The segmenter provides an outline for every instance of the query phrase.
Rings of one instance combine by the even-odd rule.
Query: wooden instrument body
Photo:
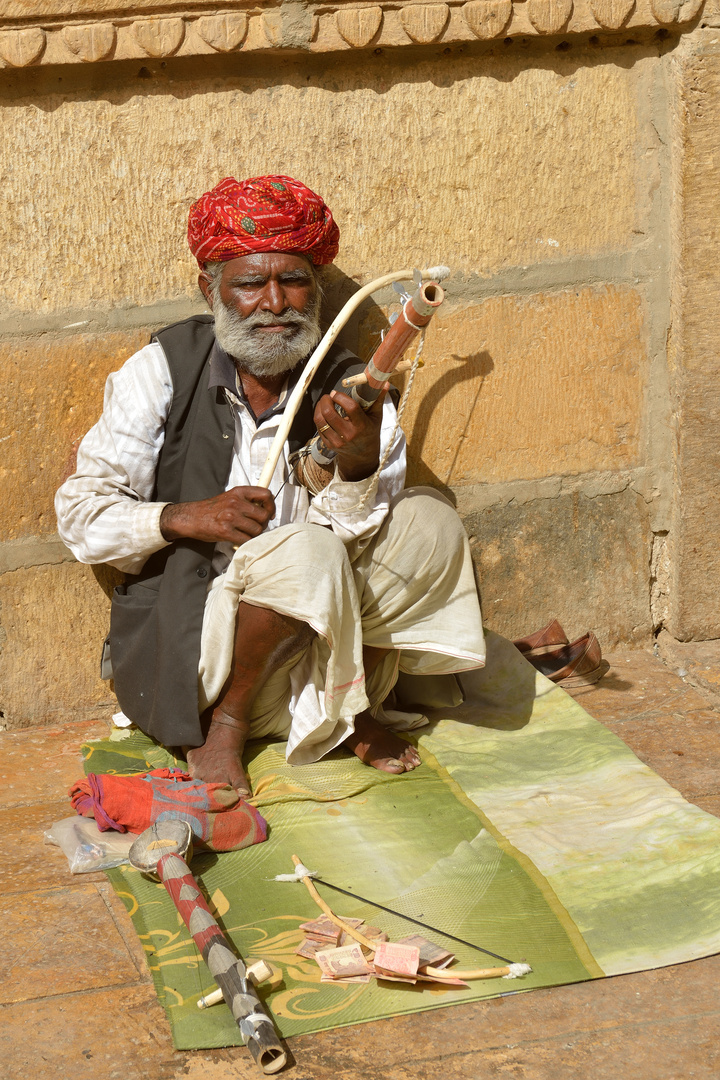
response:
[[[388,378],[393,372],[410,344],[420,331],[425,329],[444,300],[444,291],[437,282],[432,281],[419,285],[414,295],[406,301],[399,316],[385,335],[380,345],[365,368],[366,383],[351,387],[351,396],[365,408],[369,408],[381,393]]]
[[[429,281],[420,284],[414,295],[405,301],[401,313],[385,335],[380,345],[365,368],[362,380],[347,388],[340,385],[337,389],[348,394],[365,409],[369,409],[381,394],[388,380],[401,360],[405,352],[418,333],[425,329],[444,300],[444,291],[436,281]],[[309,489],[314,496],[326,487],[334,475],[336,451],[326,446],[320,435],[316,434],[304,448],[294,455],[291,464],[298,482]],[[341,406],[335,405],[338,412],[342,413]]]

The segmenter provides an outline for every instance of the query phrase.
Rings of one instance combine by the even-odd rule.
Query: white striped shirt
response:
[[[139,573],[150,554],[168,545],[160,531],[160,515],[166,503],[151,501],[155,482],[155,474],[173,396],[172,380],[167,360],[160,344],[153,342],[139,351],[107,379],[102,417],[79,444],[76,471],[56,493],[55,504],[60,537],[81,563],[108,563],[129,574]],[[372,480],[350,483],[335,479],[315,498],[291,476],[287,442],[269,486],[276,502],[276,513],[267,529],[294,522],[310,522],[328,526],[357,552],[380,529],[392,498],[403,488],[405,477],[405,438],[398,429],[391,454],[365,507],[359,512],[358,504]],[[236,426],[232,460],[226,488],[257,484],[282,414],[274,414],[256,423],[251,411],[239,398],[231,396]],[[386,397],[381,434],[381,455],[392,434],[396,417],[394,406]],[[232,544],[217,544],[214,569],[223,570],[233,555]]]

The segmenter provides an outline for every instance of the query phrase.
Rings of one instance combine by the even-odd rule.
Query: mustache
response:
[[[299,312],[292,308],[287,308],[278,314],[267,311],[262,311],[249,314],[243,320],[244,327],[249,330],[259,327],[273,325],[281,325],[291,327],[306,326],[314,320],[306,314]]]

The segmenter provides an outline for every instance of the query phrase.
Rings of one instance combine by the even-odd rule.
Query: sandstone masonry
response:
[[[430,331],[406,416],[411,482],[435,485],[454,498],[470,536],[488,625],[510,635],[528,632],[556,614],[575,637],[592,627],[607,647],[620,642],[648,643],[659,629],[683,639],[720,637],[718,590],[720,515],[711,485],[720,451],[717,304],[720,16],[703,0],[475,0],[454,4],[214,4],[156,0],[9,0],[0,13],[3,196],[0,313],[0,366],[6,390],[0,412],[4,498],[0,507],[1,726],[13,728],[111,712],[115,699],[99,677],[98,652],[108,619],[108,575],[77,565],[57,538],[51,500],[75,443],[99,416],[105,377],[162,325],[203,309],[184,235],[188,203],[218,179],[270,171],[294,174],[327,197],[341,227],[341,252],[328,280],[328,318],[353,290],[384,271],[443,262],[451,267],[446,306]],[[347,336],[367,356],[396,298],[388,289],[365,307]]]

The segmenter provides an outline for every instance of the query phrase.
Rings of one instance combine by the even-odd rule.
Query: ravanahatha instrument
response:
[[[439,266],[415,272],[417,288],[414,296],[403,296],[403,312],[396,320],[366,368],[366,384],[351,387],[351,395],[367,409],[371,406],[413,338],[426,327],[434,313],[444,300],[444,293],[438,282],[450,274],[448,267]],[[362,288],[350,298],[338,314],[307,362],[304,370],[289,399],[258,482],[259,487],[268,488],[301,401],[327,352],[354,311],[372,294],[393,283],[414,279],[413,270],[402,270],[379,277]],[[325,455],[325,463],[332,460]]]
[[[417,289],[412,296],[401,289],[403,304],[400,314],[395,318],[377,350],[367,364],[360,380],[351,379],[348,387],[344,383],[340,388],[367,411],[383,392],[391,376],[414,338],[425,329],[444,299],[444,291],[436,281],[430,281],[424,284],[419,270],[416,274]],[[314,494],[325,488],[334,475],[336,451],[326,446],[319,431],[291,460],[297,480]],[[344,416],[342,408],[337,403],[335,409]]]
[[[205,962],[218,985],[246,1044],[255,1061],[266,1074],[278,1072],[286,1064],[287,1056],[271,1019],[259,998],[242,959],[235,954],[213,916],[188,865],[192,855],[192,830],[188,822],[169,820],[154,824],[143,832],[130,848],[129,861],[134,868],[162,882],[187,926]]]

